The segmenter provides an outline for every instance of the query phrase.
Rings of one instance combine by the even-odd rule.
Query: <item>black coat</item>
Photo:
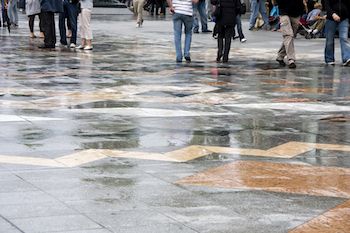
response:
[[[41,6],[41,11],[44,12],[51,12],[56,13],[63,12],[63,1],[61,0],[40,0]]]
[[[211,0],[211,3],[217,7],[220,5],[220,16],[216,19],[216,23],[219,25],[224,26],[234,26],[236,22],[236,17],[240,10],[240,0]]]
[[[341,21],[345,19],[350,18],[350,0],[325,0],[325,8],[327,12],[327,19],[332,20],[333,20],[332,14],[335,13],[341,18]]]
[[[280,15],[287,15],[291,17],[298,17],[302,15],[303,15],[305,8],[303,1],[304,0],[277,0],[278,8],[279,6]]]

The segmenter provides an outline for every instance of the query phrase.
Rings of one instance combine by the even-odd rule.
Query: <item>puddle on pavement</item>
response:
[[[86,178],[82,179],[82,181],[91,183],[98,184],[105,186],[112,187],[126,187],[131,186],[135,184],[135,180],[134,179],[126,178],[108,177],[102,177],[98,178],[93,178],[95,179],[90,178]]]
[[[134,165],[130,164],[122,163],[124,164],[117,163],[119,164],[109,163],[104,163],[104,164],[93,166],[85,166],[82,168],[92,170],[93,172],[104,173],[124,173],[120,171],[122,170],[125,169],[130,169],[134,167]]]

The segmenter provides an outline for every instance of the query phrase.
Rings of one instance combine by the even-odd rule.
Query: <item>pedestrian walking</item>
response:
[[[201,22],[201,28],[203,33],[208,33],[212,32],[212,31],[208,29],[208,17],[207,13],[206,4],[205,0],[199,0],[198,2],[193,4],[193,8],[194,14],[193,13],[194,18],[193,27],[193,32],[195,33],[199,33],[199,19]]]
[[[74,48],[76,47],[77,37],[77,28],[78,8],[78,4],[79,0],[63,0],[63,10],[64,11],[59,14],[59,24],[60,38],[60,42],[62,46],[68,46],[67,40],[66,25],[66,19],[69,19],[68,22],[70,26],[72,33],[69,46],[70,48]]]
[[[215,30],[217,34],[217,44],[218,48],[216,60],[217,62],[221,62],[221,58],[223,63],[227,63],[229,58],[229,54],[230,50],[232,37],[233,37],[234,29],[236,22],[236,18],[239,14],[240,8],[240,0],[212,0],[211,2],[215,7],[214,15],[216,20]]]
[[[145,4],[145,0],[133,0],[134,11],[134,15],[135,14],[137,18],[136,27],[142,27],[143,21],[144,21],[143,18],[143,9]]]
[[[282,45],[278,52],[276,60],[281,66],[286,66],[284,59],[286,56],[288,60],[288,67],[292,69],[296,68],[295,60],[296,61],[294,42],[294,36],[297,31],[299,27],[299,17],[303,14],[304,10],[304,4],[303,0],[276,0],[279,7],[280,15],[280,29],[282,33],[283,39]]]
[[[259,13],[260,13],[264,22],[263,27],[265,29],[269,30],[269,19],[266,11],[265,0],[251,0],[251,13],[249,21],[249,30],[253,30],[257,20]],[[289,0],[292,1],[294,0]]]
[[[62,0],[41,0],[41,15],[42,25],[44,33],[44,44],[40,46],[39,47],[39,48],[48,49],[55,48],[56,40],[56,33],[55,26],[54,13],[58,13],[63,12],[63,5]]]
[[[8,13],[8,15],[11,25],[13,28],[17,28],[18,26],[18,17],[17,4],[18,0],[9,0],[7,9]]]
[[[173,20],[174,38],[176,54],[176,62],[182,62],[184,56],[186,61],[187,62],[191,62],[190,51],[192,37],[193,15],[193,3],[197,3],[199,0],[167,0],[170,11],[173,15]],[[184,25],[185,38],[184,53],[182,53],[181,39],[182,33],[182,26]]]
[[[77,47],[78,49],[91,50],[93,49],[92,42],[93,37],[92,33],[91,24],[91,14],[93,6],[93,1],[91,0],[82,0],[80,1],[81,7],[81,12],[79,15],[79,29],[81,37],[81,45]]]
[[[40,0],[26,0],[26,4],[25,5],[26,9],[26,13],[28,17],[29,26],[30,32],[30,37],[32,38],[36,38],[36,36],[34,33],[34,26],[35,16],[38,15],[39,15],[39,24],[40,34],[43,34],[42,21],[41,23],[40,16],[41,8],[40,4]]]
[[[335,65],[335,62],[334,51],[335,53],[334,40],[337,29],[339,32],[339,36],[341,52],[342,61],[344,66],[350,66],[350,44],[348,40],[349,21],[350,15],[350,0],[325,0],[325,6],[327,13],[327,17],[325,27],[326,36],[325,55],[325,63],[331,65]]]

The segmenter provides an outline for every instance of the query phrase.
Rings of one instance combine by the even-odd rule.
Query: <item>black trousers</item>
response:
[[[223,58],[223,62],[227,62],[228,60],[231,43],[232,37],[234,33],[234,25],[230,25],[228,26],[219,26],[218,31],[218,46],[217,61],[220,61],[222,57]]]
[[[27,17],[29,17],[29,24],[30,32],[33,33],[34,31],[34,25],[35,15],[31,15]],[[41,14],[37,15],[39,16],[39,26],[40,32],[44,32],[43,31],[42,23]]]
[[[44,41],[45,46],[54,48],[56,43],[56,35],[55,26],[54,13],[52,12],[42,12],[41,14],[42,28],[45,36]]]

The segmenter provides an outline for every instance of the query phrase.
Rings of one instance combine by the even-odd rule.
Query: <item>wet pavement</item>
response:
[[[77,51],[58,47],[52,51],[39,50],[40,39],[29,39],[24,16],[20,15],[20,27],[9,35],[5,29],[0,29],[1,46],[0,67],[0,219],[0,232],[12,233],[19,232],[105,233],[110,232],[210,232],[251,233],[350,232],[350,68],[341,66],[339,48],[335,51],[339,63],[333,67],[323,65],[323,39],[308,40],[301,38],[296,39],[297,69],[280,68],[274,59],[282,38],[278,32],[254,31],[246,31],[247,43],[233,42],[229,64],[215,64],[216,42],[209,34],[193,34],[192,64],[176,64],[173,45],[172,24],[169,19],[146,19],[143,28],[137,29],[131,16],[97,15],[93,17],[94,51]]]

